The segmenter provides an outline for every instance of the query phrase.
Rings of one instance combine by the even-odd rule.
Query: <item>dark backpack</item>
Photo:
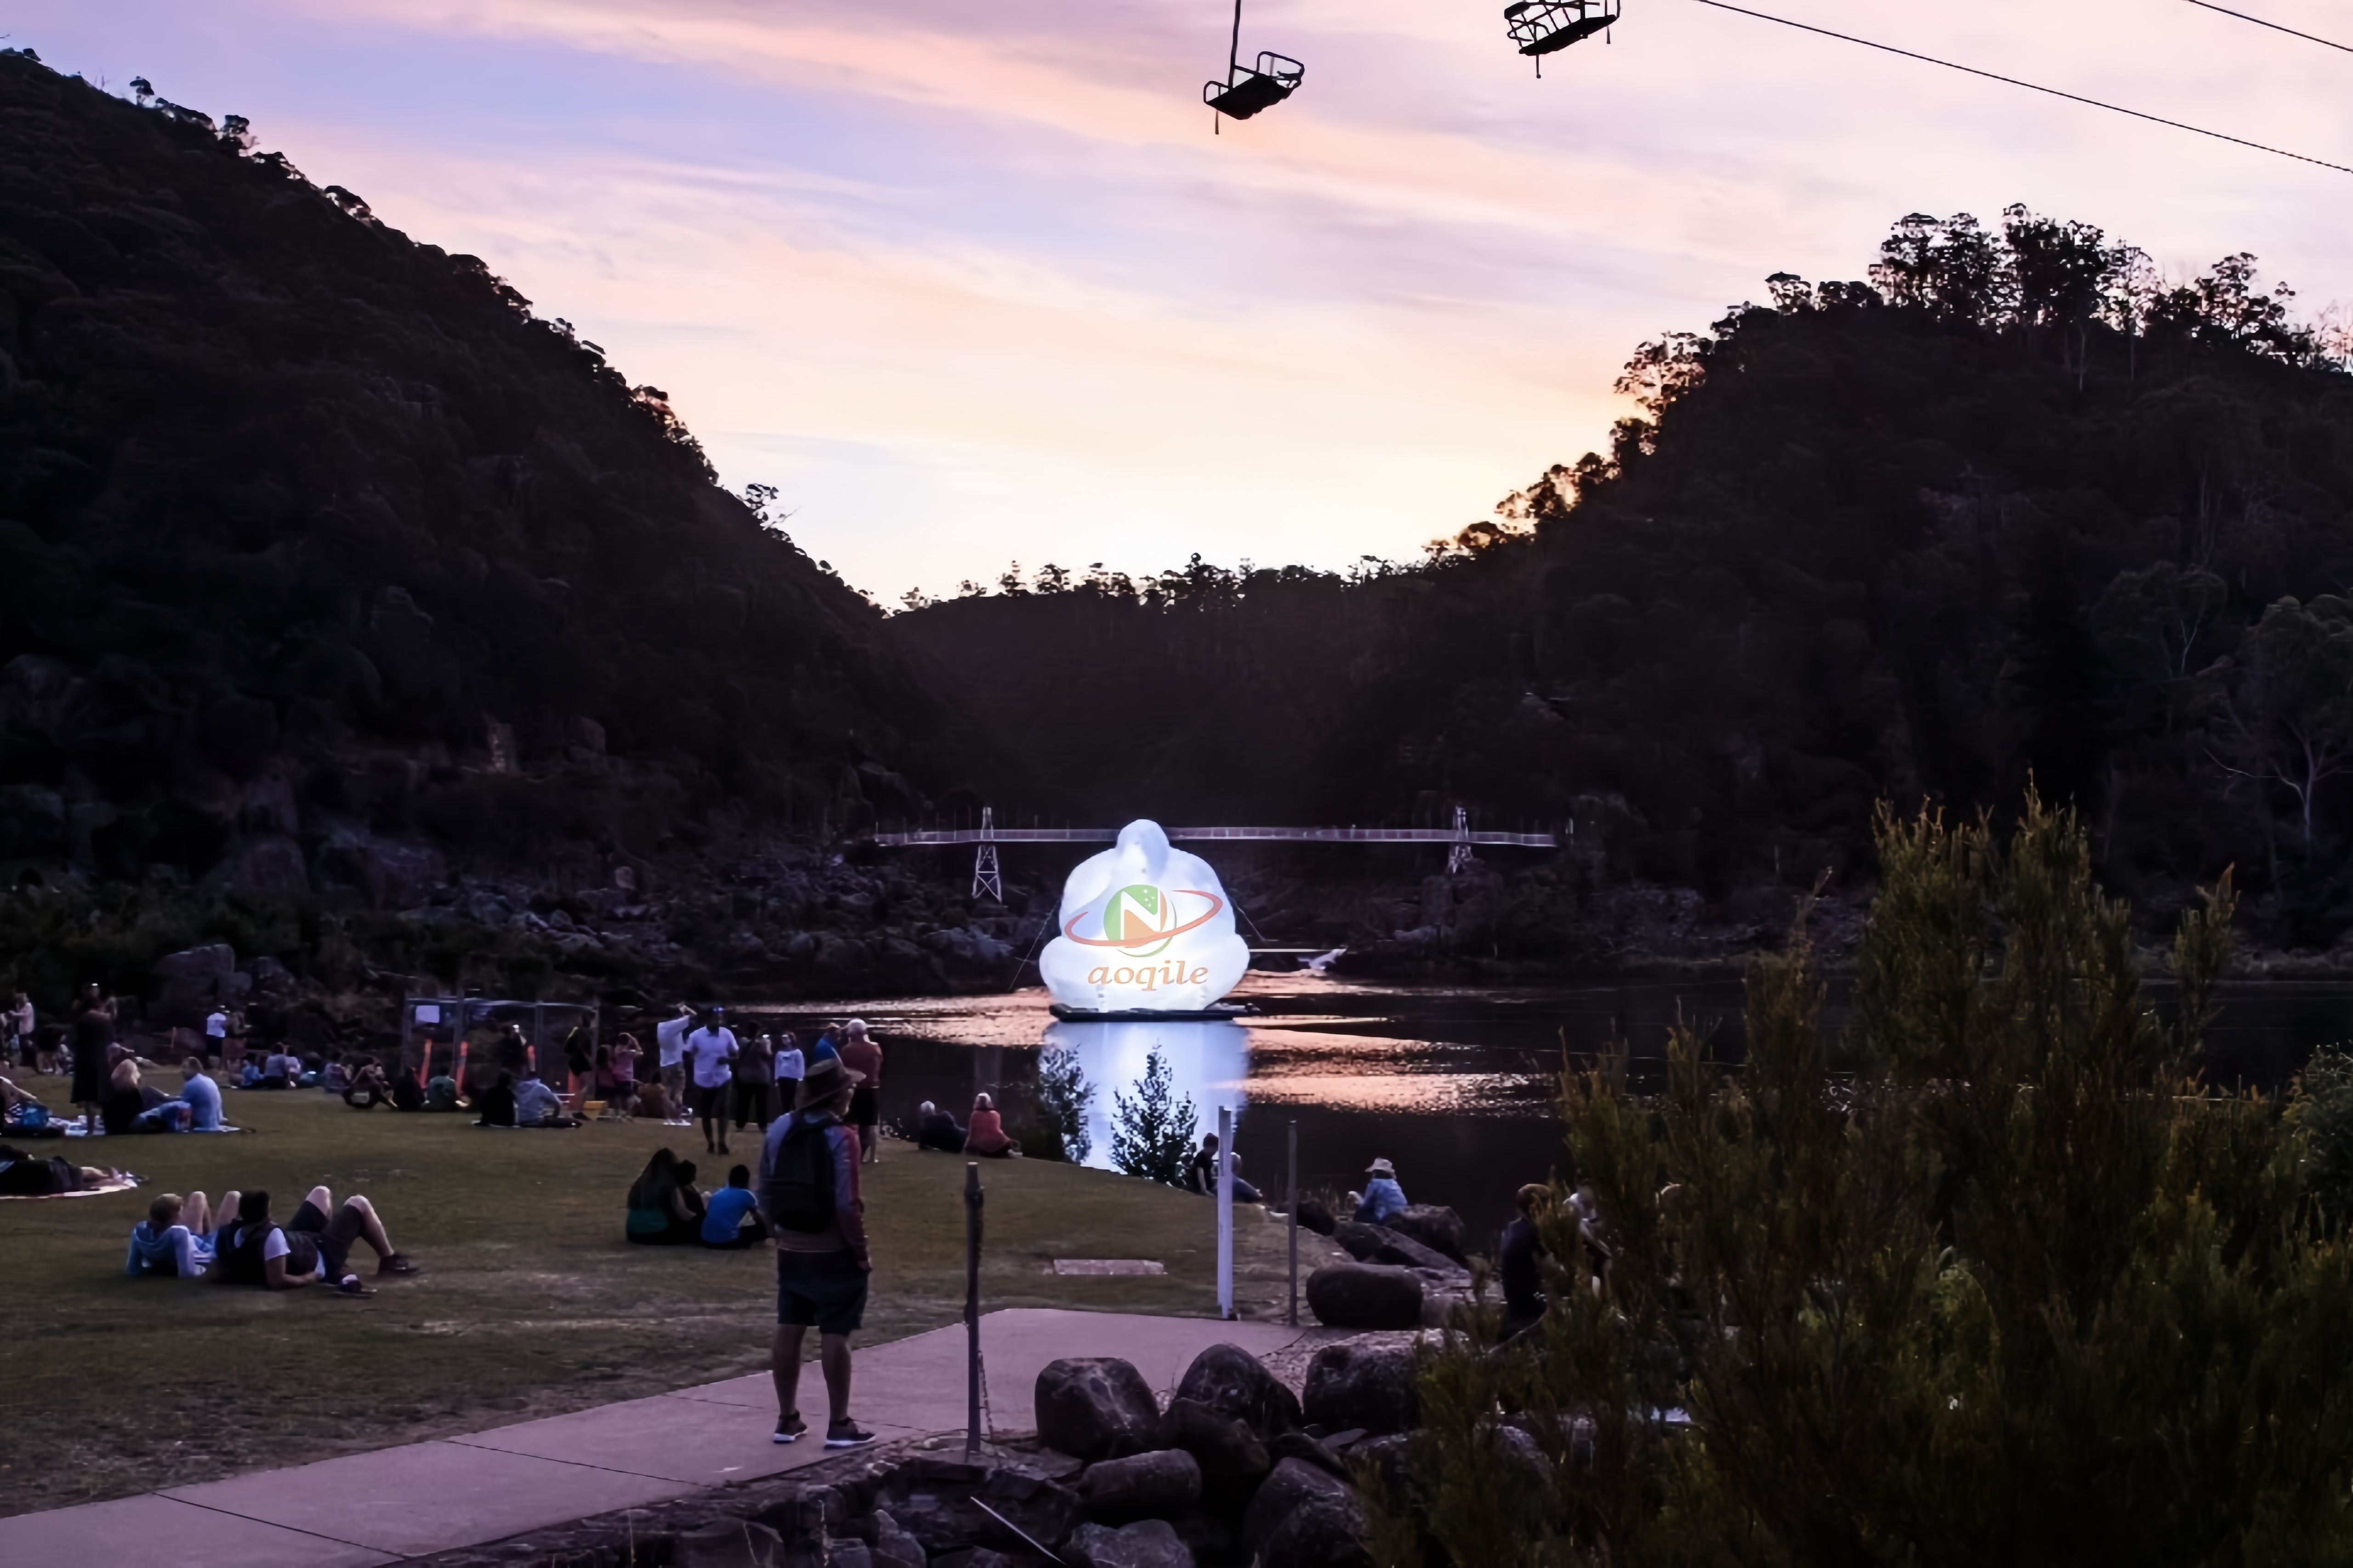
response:
[[[807,1235],[824,1230],[833,1219],[837,1206],[833,1152],[827,1132],[837,1122],[830,1115],[815,1121],[795,1121],[780,1142],[762,1197],[770,1220],[780,1229]]]

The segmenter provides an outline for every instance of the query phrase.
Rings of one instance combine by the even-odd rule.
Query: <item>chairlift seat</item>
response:
[[[1243,121],[1286,100],[1303,80],[1303,66],[1296,60],[1270,52],[1260,53],[1255,68],[1234,66],[1229,81],[1204,83],[1203,100],[1219,114]]]
[[[1563,49],[1609,26],[1617,19],[1616,15],[1596,0],[1517,0],[1504,9],[1509,35],[1522,55],[1537,57]]]

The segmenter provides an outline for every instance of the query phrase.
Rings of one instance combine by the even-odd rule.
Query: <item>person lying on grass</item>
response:
[[[771,1232],[756,1210],[756,1197],[751,1190],[751,1173],[747,1166],[738,1163],[730,1169],[726,1186],[711,1194],[698,1235],[702,1245],[714,1249],[741,1249],[768,1241]]]
[[[203,1276],[215,1260],[216,1239],[211,1207],[205,1194],[198,1190],[184,1200],[178,1194],[162,1194],[152,1203],[147,1218],[132,1228],[124,1272],[132,1278],[153,1276],[192,1279]],[[225,1195],[224,1209],[234,1207],[239,1195],[233,1192]]]
[[[322,1185],[312,1188],[288,1224],[280,1227],[271,1216],[269,1194],[265,1191],[246,1192],[238,1199],[236,1223],[219,1233],[216,1248],[225,1282],[281,1289],[332,1280],[343,1294],[370,1294],[344,1268],[353,1242],[364,1239],[378,1258],[378,1276],[416,1274],[419,1267],[394,1247],[370,1200],[355,1194],[337,1209],[329,1188]]]
[[[77,1166],[61,1158],[33,1156],[9,1144],[0,1143],[0,1196],[48,1196],[100,1187],[120,1178],[121,1173],[93,1166]]]

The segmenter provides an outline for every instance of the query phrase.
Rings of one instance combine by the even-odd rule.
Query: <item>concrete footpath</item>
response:
[[[801,1405],[817,1410],[816,1431],[793,1446],[773,1444],[775,1394],[765,1373],[450,1437],[119,1500],[0,1520],[0,1568],[369,1568],[779,1474],[824,1459],[822,1383],[814,1363],[804,1369]],[[1265,1323],[1019,1308],[983,1317],[984,1414],[992,1436],[1034,1431],[1033,1391],[1039,1371],[1060,1357],[1121,1356],[1165,1395],[1201,1349],[1224,1342],[1262,1356],[1293,1343],[1304,1331]],[[966,1333],[961,1323],[856,1353],[852,1412],[882,1442],[966,1429]]]

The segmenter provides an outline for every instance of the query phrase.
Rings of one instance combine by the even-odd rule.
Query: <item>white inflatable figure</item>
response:
[[[1041,975],[1056,1001],[1068,1008],[1095,1011],[1196,1011],[1208,1007],[1235,987],[1250,965],[1248,944],[1236,933],[1234,911],[1217,875],[1204,859],[1171,847],[1165,831],[1155,822],[1140,819],[1123,829],[1113,848],[1082,862],[1066,881],[1058,934],[1039,959]]]

